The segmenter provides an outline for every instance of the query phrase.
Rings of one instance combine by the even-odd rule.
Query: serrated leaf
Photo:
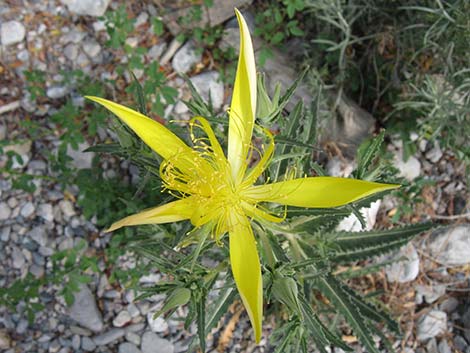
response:
[[[145,99],[145,96],[143,92],[143,89],[140,83],[132,70],[130,71],[134,80],[134,86],[136,91],[138,104],[139,108],[138,109],[141,114],[146,115],[147,115],[147,111]]]
[[[380,148],[383,142],[385,134],[385,130],[382,130],[374,139],[364,142],[359,148],[357,154],[358,166],[355,172],[355,177],[359,179],[363,179],[367,173],[369,167],[375,158],[379,156]]]
[[[178,307],[186,304],[189,302],[191,295],[191,291],[187,288],[176,288],[168,297],[165,302],[162,308],[153,315],[153,319],[155,319],[164,313],[170,310],[174,309]]]
[[[296,281],[292,278],[276,274],[274,277],[272,288],[272,293],[275,298],[279,301],[285,304],[291,311],[297,313],[298,317],[302,317],[302,313],[300,307],[298,299],[298,290]]]
[[[89,152],[108,153],[114,153],[121,152],[122,150],[121,146],[117,143],[108,143],[104,144],[100,144],[93,146],[89,147],[82,152]]]
[[[342,232],[337,234],[334,242],[338,249],[330,259],[334,262],[341,262],[362,260],[374,256],[379,255],[397,249],[405,244],[415,236],[420,233],[430,229],[434,226],[432,223],[422,223],[409,226],[395,228],[387,230],[376,230],[364,232]]]

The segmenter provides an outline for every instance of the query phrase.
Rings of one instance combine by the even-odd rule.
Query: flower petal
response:
[[[254,186],[244,192],[244,196],[252,199],[256,201],[264,201],[300,207],[321,208],[335,207],[347,204],[378,192],[398,188],[400,185],[378,183],[348,178],[326,177],[309,177],[280,182],[269,184]]]
[[[257,87],[257,80],[254,53],[251,39],[248,27],[243,17],[239,11],[235,9],[240,29],[240,49],[237,69],[230,111],[229,131],[228,142],[228,159],[230,163],[232,172],[232,176],[238,183],[243,176],[246,166],[246,160],[251,141],[256,109]]]
[[[190,159],[195,157],[191,155],[191,148],[187,146],[184,142],[163,125],[145,116],[140,113],[129,108],[111,101],[102,98],[90,96],[86,96],[86,98],[100,104],[120,118],[126,124],[153,150],[166,160],[170,159],[172,156],[179,155],[178,162],[178,167],[191,161],[184,161],[184,159]],[[185,158],[180,158],[180,156],[188,156]]]
[[[163,205],[148,209],[136,214],[124,218],[112,224],[106,231],[111,232],[125,226],[141,225],[148,224],[158,224],[169,223],[184,220],[190,218],[194,209],[193,201],[191,197],[190,197],[168,203]]]
[[[256,342],[259,342],[261,337],[263,308],[263,291],[260,263],[253,232],[250,223],[246,216],[235,212],[230,215],[229,226],[230,259],[232,271],[237,287],[254,329]]]

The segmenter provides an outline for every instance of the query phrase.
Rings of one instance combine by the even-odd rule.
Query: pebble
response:
[[[85,41],[82,46],[85,53],[92,59],[98,56],[101,51],[101,45],[95,40],[87,40],[89,41]]]
[[[143,334],[142,341],[141,349],[143,353],[155,353],[155,347],[159,348],[158,353],[174,353],[174,347],[172,343],[165,339],[160,338],[153,332],[148,331]]]
[[[28,218],[33,215],[34,211],[35,213],[35,208],[34,204],[30,201],[29,201],[23,205],[20,211],[20,215],[24,217],[24,218]]]
[[[23,268],[25,265],[26,261],[25,257],[21,251],[15,246],[14,245],[12,252],[12,264],[13,268],[19,269],[23,269]]]
[[[414,156],[410,156],[407,161],[403,161],[402,154],[400,151],[395,157],[394,161],[394,165],[399,171],[399,176],[403,177],[409,181],[412,181],[420,175],[421,171],[421,164],[419,160]]]
[[[27,235],[39,245],[42,246],[46,246],[48,241],[48,236],[46,230],[44,226],[37,226],[27,233]]]
[[[113,325],[116,327],[122,327],[124,326],[132,320],[132,318],[128,311],[124,311],[126,310],[122,311],[115,317],[113,321]]]
[[[70,43],[66,45],[64,49],[64,53],[65,57],[71,61],[75,61],[78,55],[79,51],[79,47],[77,44],[73,43]]]
[[[19,43],[25,38],[26,32],[25,28],[23,24],[17,21],[9,21],[1,23],[0,32],[1,45],[6,46]]]
[[[190,40],[183,45],[176,53],[173,58],[172,62],[172,66],[175,71],[179,73],[186,73],[190,71],[193,66],[201,61],[202,57],[202,53],[198,53],[195,46],[194,41]]]
[[[70,219],[70,218],[76,214],[72,203],[68,200],[62,200],[59,202],[59,206],[62,213],[66,220]]]
[[[51,98],[52,99],[59,99],[65,97],[69,92],[69,88],[65,86],[56,85],[48,88],[46,92],[47,97]]]
[[[92,167],[92,162],[95,154],[92,152],[82,152],[91,146],[87,142],[78,143],[78,147],[76,151],[68,145],[67,151],[67,155],[72,159],[72,164],[78,169],[88,169]]]
[[[156,332],[160,333],[164,332],[169,329],[168,328],[168,323],[160,316],[154,319],[153,316],[154,316],[154,312],[149,312],[147,315],[147,320],[150,327],[153,332]]]
[[[417,323],[417,339],[420,341],[424,341],[442,334],[447,331],[447,315],[445,312],[438,310],[431,310],[426,314],[420,317]]]
[[[11,339],[7,331],[2,329],[1,331],[0,329],[0,349],[1,349],[5,350],[10,348],[11,343]]]
[[[155,61],[159,60],[164,51],[166,50],[167,46],[166,42],[162,42],[152,46],[149,50],[147,54],[147,57],[150,59]]]
[[[394,256],[394,260],[398,261],[390,265],[385,268],[386,275],[389,282],[393,282],[404,283],[412,281],[418,276],[419,272],[419,266],[420,262],[418,254],[413,244],[409,243],[400,249],[398,253]],[[408,260],[400,261],[402,257],[408,258],[406,259]]]
[[[96,347],[96,345],[93,340],[86,336],[81,338],[81,347],[84,351],[91,352],[95,351]]]
[[[452,352],[446,339],[442,339],[439,343],[438,345],[438,349],[439,353],[452,353]]]
[[[82,284],[80,290],[80,291],[74,294],[75,299],[70,309],[70,317],[82,326],[89,329],[94,332],[100,332],[103,328],[103,321],[101,313],[96,305],[95,298],[90,290],[87,285]]]
[[[78,351],[80,349],[81,341],[80,336],[78,335],[74,335],[72,339],[72,349],[73,347],[74,351]]]
[[[38,206],[37,215],[43,219],[48,222],[53,222],[54,218],[53,210],[53,206],[50,204],[41,204]]]
[[[125,343],[120,344],[118,349],[118,353],[141,353],[141,351],[137,346],[133,344],[128,342],[123,342]]]
[[[126,332],[125,336],[126,340],[138,346],[141,342],[141,337],[137,334],[133,332]]]
[[[428,305],[434,302],[441,297],[446,294],[446,285],[437,285],[426,286],[422,285],[415,285],[416,293],[416,298],[415,302],[418,304],[422,304],[424,300]]]
[[[221,109],[224,102],[224,86],[220,79],[220,74],[216,71],[208,71],[195,76],[190,79],[196,90],[207,103],[210,100],[215,111],[219,111]]]
[[[432,257],[440,263],[446,266],[462,266],[470,263],[470,224],[463,224],[453,227],[436,230],[431,236],[428,246]]]
[[[86,15],[98,17],[103,16],[111,0],[61,0],[68,8],[69,11],[78,15]]]
[[[5,202],[0,202],[0,221],[8,220],[11,214],[11,210],[7,203]]]
[[[94,337],[93,340],[97,346],[101,346],[109,344],[117,340],[125,335],[125,330],[120,328],[114,328],[104,333]]]

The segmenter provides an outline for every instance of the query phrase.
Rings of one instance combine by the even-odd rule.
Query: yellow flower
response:
[[[250,219],[263,221],[282,222],[282,218],[276,217],[263,206],[265,202],[302,207],[319,208],[340,206],[381,191],[393,188],[397,186],[351,179],[328,177],[309,177],[260,185],[254,185],[269,163],[274,147],[273,139],[269,132],[265,132],[270,139],[259,162],[250,169],[247,160],[253,150],[251,142],[256,112],[257,84],[254,54],[249,31],[246,23],[239,11],[235,9],[241,33],[239,58],[230,112],[227,158],[207,120],[201,117],[194,118],[191,122],[191,129],[198,128],[204,131],[206,138],[193,138],[194,148],[190,147],[163,125],[131,109],[99,97],[86,97],[105,107],[120,118],[127,125],[154,151],[164,159],[159,170],[165,189],[169,190],[178,200],[127,217],[113,224],[107,231],[112,231],[125,226],[148,224],[159,224],[185,220],[190,220],[195,227],[209,225],[216,240],[228,232],[231,269],[240,295],[251,321],[257,342],[261,339],[263,308],[263,289],[260,263]]]

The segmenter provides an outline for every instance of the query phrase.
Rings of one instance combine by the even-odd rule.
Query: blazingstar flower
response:
[[[257,81],[254,54],[249,31],[246,23],[239,11],[235,9],[240,29],[240,51],[229,117],[227,158],[208,122],[203,117],[196,117],[191,122],[191,129],[200,128],[208,138],[193,138],[194,148],[190,147],[163,125],[129,108],[98,97],[86,97],[106,107],[126,124],[154,151],[164,159],[159,170],[165,189],[169,190],[178,200],[127,217],[113,224],[107,231],[112,231],[125,226],[148,224],[158,224],[188,220],[196,227],[209,226],[214,238],[218,240],[228,232],[231,269],[239,293],[254,328],[256,341],[261,339],[263,308],[263,290],[260,261],[250,220],[282,222],[283,218],[276,217],[262,204],[266,202],[301,207],[318,208],[337,207],[397,186],[351,179],[330,177],[308,177],[259,185],[254,185],[269,163],[274,149],[273,137],[266,131],[270,141],[264,149],[264,153],[257,164],[250,169],[247,160],[253,151],[251,142],[255,119],[257,91]]]

